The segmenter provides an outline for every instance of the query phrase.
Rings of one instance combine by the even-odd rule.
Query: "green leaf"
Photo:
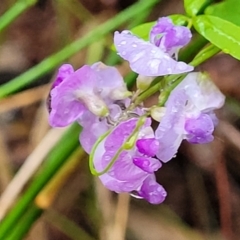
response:
[[[148,39],[149,41],[149,34],[151,29],[156,23],[156,21],[152,22],[150,22],[142,24],[130,30],[133,34],[147,41]],[[189,23],[189,18],[186,16],[178,14],[176,14],[174,15],[167,16],[172,19],[173,23],[176,25],[187,25],[188,21]]]
[[[202,11],[203,11],[204,8],[212,2],[212,0],[184,0],[184,7],[187,14],[192,17],[198,14]]]
[[[232,23],[222,19],[214,16],[202,15],[194,18],[193,19],[193,24],[195,28],[199,33],[213,44],[219,48],[226,53],[227,53],[240,60],[240,27]]]
[[[149,33],[151,29],[156,23],[156,21],[152,22],[150,22],[142,24],[130,30],[133,34],[147,41],[148,39],[149,41]]]
[[[239,26],[240,26],[240,8],[237,6],[240,6],[240,0],[227,0],[220,3],[216,4],[215,4],[206,8],[205,13],[205,14],[212,15],[216,16],[231,22]]]

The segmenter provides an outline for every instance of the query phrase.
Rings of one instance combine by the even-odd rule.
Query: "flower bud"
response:
[[[166,107],[153,107],[151,110],[151,117],[155,120],[159,122],[160,122],[164,115],[165,115],[166,111]]]
[[[140,75],[137,77],[137,88],[143,91],[147,89],[150,85],[154,79],[154,77],[151,77]]]

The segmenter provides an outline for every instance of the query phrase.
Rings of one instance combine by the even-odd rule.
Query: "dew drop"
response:
[[[138,45],[134,43],[133,45],[132,43],[132,47],[136,48],[137,46]]]
[[[167,195],[166,191],[163,191],[162,194],[163,197],[166,197]]]
[[[125,39],[123,42],[122,40],[120,44],[122,45],[125,45],[126,43]]]
[[[167,68],[167,71],[170,75],[172,73],[172,69],[171,68]]]

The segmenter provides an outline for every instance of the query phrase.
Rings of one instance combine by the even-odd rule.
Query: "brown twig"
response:
[[[216,148],[215,155],[215,176],[217,192],[219,201],[220,217],[220,222],[222,235],[227,239],[229,240],[233,239],[232,222],[231,215],[232,211],[231,206],[230,189],[225,159],[223,155],[223,143],[221,140],[221,133],[220,136],[215,138],[214,145],[212,145]]]
[[[9,184],[1,196],[0,201],[0,220],[3,218],[8,210],[14,202],[18,195],[22,190],[25,185],[37,170],[41,163],[42,163],[46,156],[59,139],[65,133],[68,128],[64,128],[66,129],[51,129],[41,142],[36,148],[29,156],[24,163],[20,169]]]
[[[23,107],[34,103],[43,99],[43,98],[50,89],[50,84],[45,84],[45,85],[31,89],[30,89],[14,95],[1,100],[0,105],[0,113],[8,112],[9,111]]]
[[[129,208],[130,197],[128,193],[123,193],[118,195],[118,200],[116,208],[115,219],[113,228],[111,234],[111,239],[118,240],[124,240],[125,238],[125,234],[127,225]]]

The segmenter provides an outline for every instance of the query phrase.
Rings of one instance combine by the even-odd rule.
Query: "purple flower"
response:
[[[151,41],[147,42],[139,38],[128,31],[119,32],[115,32],[114,39],[114,43],[119,55],[126,60],[129,61],[131,69],[137,73],[144,76],[160,76],[170,74],[178,74],[191,71],[193,70],[193,67],[183,62],[179,62],[173,59],[172,57],[177,55],[178,50],[185,45],[190,41],[191,37],[191,33],[189,29],[185,27],[181,26],[174,26],[171,20],[165,17],[166,18],[160,18],[156,24],[150,32],[150,40]]]
[[[223,106],[225,100],[224,96],[212,82],[203,75],[199,73],[190,73],[171,93],[165,105],[166,109],[166,112],[161,121],[155,133],[155,137],[159,142],[159,149],[157,156],[161,161],[166,162],[172,159],[175,155],[183,139],[185,139],[191,143],[207,143],[213,140],[213,135],[214,127],[217,123],[217,119],[213,111]]]
[[[117,123],[123,114],[123,110],[124,110],[126,106],[124,101],[119,101],[108,106],[109,110],[109,114],[108,116],[104,118],[100,118],[89,111],[84,112],[80,118],[79,117],[78,122],[83,128],[80,134],[79,140],[84,150],[89,154],[90,154],[92,148],[95,143],[99,137],[109,130],[113,125]]]
[[[120,123],[117,127],[115,127],[112,131],[105,139],[99,143],[93,156],[93,162],[96,170],[99,172],[103,171],[115,156],[121,147],[126,144],[127,138],[130,143],[137,137],[137,142],[130,147],[126,147],[117,155],[116,160],[111,168],[107,172],[100,176],[100,179],[107,188],[118,193],[123,192],[129,192],[139,198],[143,198],[153,204],[157,204],[163,202],[167,194],[163,187],[156,182],[154,172],[158,170],[161,166],[161,162],[154,157],[158,149],[158,143],[155,139],[153,130],[150,126],[152,120],[147,119],[145,123],[141,128],[139,132],[135,134],[130,139],[128,139],[131,135],[136,127],[138,120],[137,118],[133,118]],[[148,149],[147,145],[151,146]]]
[[[71,65],[64,65],[60,68],[52,89],[50,93],[50,110],[49,121],[51,126],[56,127],[61,127],[66,126],[77,120],[88,110],[98,117],[103,117],[109,115],[109,110],[107,106],[117,100],[121,100],[127,98],[130,94],[127,90],[126,86],[123,81],[123,79],[116,68],[107,66],[101,63],[97,63],[91,66],[86,65],[74,72]]]
[[[153,27],[151,30],[150,35],[150,42],[161,48],[163,51],[168,53],[172,56],[173,55],[177,55],[178,52],[180,48],[188,44],[192,36],[191,31],[186,27],[180,26],[176,26],[173,24],[171,19],[167,17],[163,17],[159,19],[158,19],[157,23]]]

